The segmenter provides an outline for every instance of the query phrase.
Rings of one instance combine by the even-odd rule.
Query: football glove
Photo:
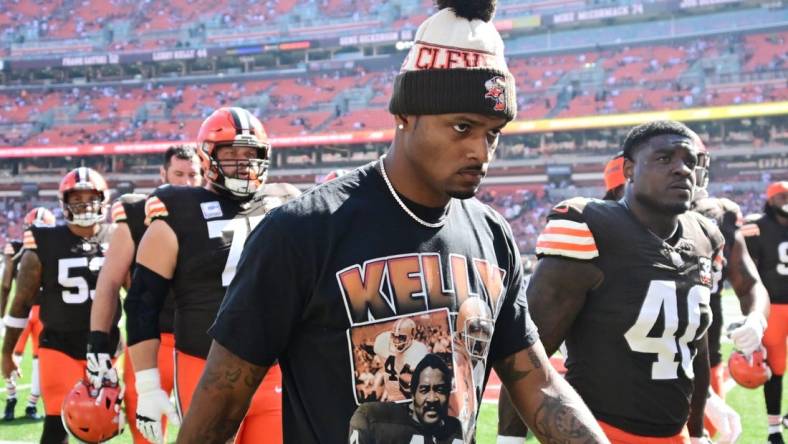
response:
[[[100,389],[106,382],[112,386],[117,386],[118,382],[118,377],[117,372],[113,367],[109,346],[109,336],[107,333],[98,331],[91,331],[88,343],[88,350],[86,354],[87,367],[86,368],[86,375],[88,380],[95,389]]]
[[[749,355],[759,348],[767,325],[767,321],[761,312],[753,312],[748,315],[742,324],[734,329],[730,333],[730,337],[736,348],[746,355]]]
[[[135,372],[136,384],[135,384],[138,394],[138,404],[136,414],[136,425],[141,434],[150,442],[156,444],[161,444],[163,440],[162,423],[161,418],[165,414],[169,421],[176,426],[180,426],[180,419],[166,392],[160,387],[160,378],[158,369],[152,368]]]
[[[718,431],[718,438],[716,442],[720,444],[731,444],[736,442],[742,432],[741,420],[739,414],[729,406],[715,393],[711,391],[707,400],[704,414]]]

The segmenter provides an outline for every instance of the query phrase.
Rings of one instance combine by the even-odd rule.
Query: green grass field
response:
[[[749,390],[736,386],[728,393],[726,401],[741,415],[744,430],[739,442],[746,444],[766,442],[765,426],[766,422],[765,407],[761,389]],[[27,443],[38,442],[42,427],[42,421],[17,420],[10,422],[0,422],[0,444],[10,443]],[[496,439],[497,419],[497,406],[493,404],[484,404],[481,410],[477,434],[477,444],[494,444]],[[29,391],[31,355],[29,345],[22,364],[23,376],[19,383],[23,388],[18,391],[19,403],[16,410],[18,415],[22,415]],[[723,299],[726,322],[737,319],[738,313],[738,302],[729,290]],[[127,430],[124,434],[112,441],[121,444],[129,444],[133,442]],[[177,430],[171,427],[168,442],[174,442]],[[730,353],[731,345],[726,342],[723,346],[723,353],[725,357]],[[788,406],[788,389],[783,394],[783,407]],[[5,391],[3,386],[0,390],[0,399],[5,405]],[[43,412],[43,404],[39,401],[39,412]],[[528,442],[538,442],[530,436]]]

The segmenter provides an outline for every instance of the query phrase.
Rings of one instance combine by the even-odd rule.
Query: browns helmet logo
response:
[[[506,86],[505,79],[501,76],[497,76],[485,82],[485,87],[487,91],[484,97],[495,100],[495,104],[493,108],[496,111],[505,111],[506,107]]]

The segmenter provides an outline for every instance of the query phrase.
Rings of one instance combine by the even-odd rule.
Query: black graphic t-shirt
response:
[[[251,363],[268,366],[278,360],[282,368],[284,391],[284,435],[286,443],[347,443],[353,435],[349,421],[362,402],[399,402],[404,406],[412,405],[437,369],[419,367],[420,362],[441,362],[449,371],[443,382],[451,387],[443,409],[461,423],[463,437],[471,442],[482,391],[492,363],[537,342],[538,334],[528,314],[519,255],[509,227],[501,216],[475,199],[453,200],[446,215],[448,222],[440,228],[427,228],[416,223],[397,204],[373,163],[315,189],[270,213],[249,236],[233,280],[209,334],[224,347]]]

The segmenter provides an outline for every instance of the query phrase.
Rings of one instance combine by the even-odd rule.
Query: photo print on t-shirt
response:
[[[356,385],[356,404],[373,401],[405,402],[411,399],[411,380],[413,371],[425,355],[433,353],[441,357],[449,368],[453,368],[452,357],[452,332],[450,326],[448,309],[439,309],[412,315],[406,315],[381,321],[373,321],[357,325],[348,330],[349,345],[352,351],[351,367]]]

